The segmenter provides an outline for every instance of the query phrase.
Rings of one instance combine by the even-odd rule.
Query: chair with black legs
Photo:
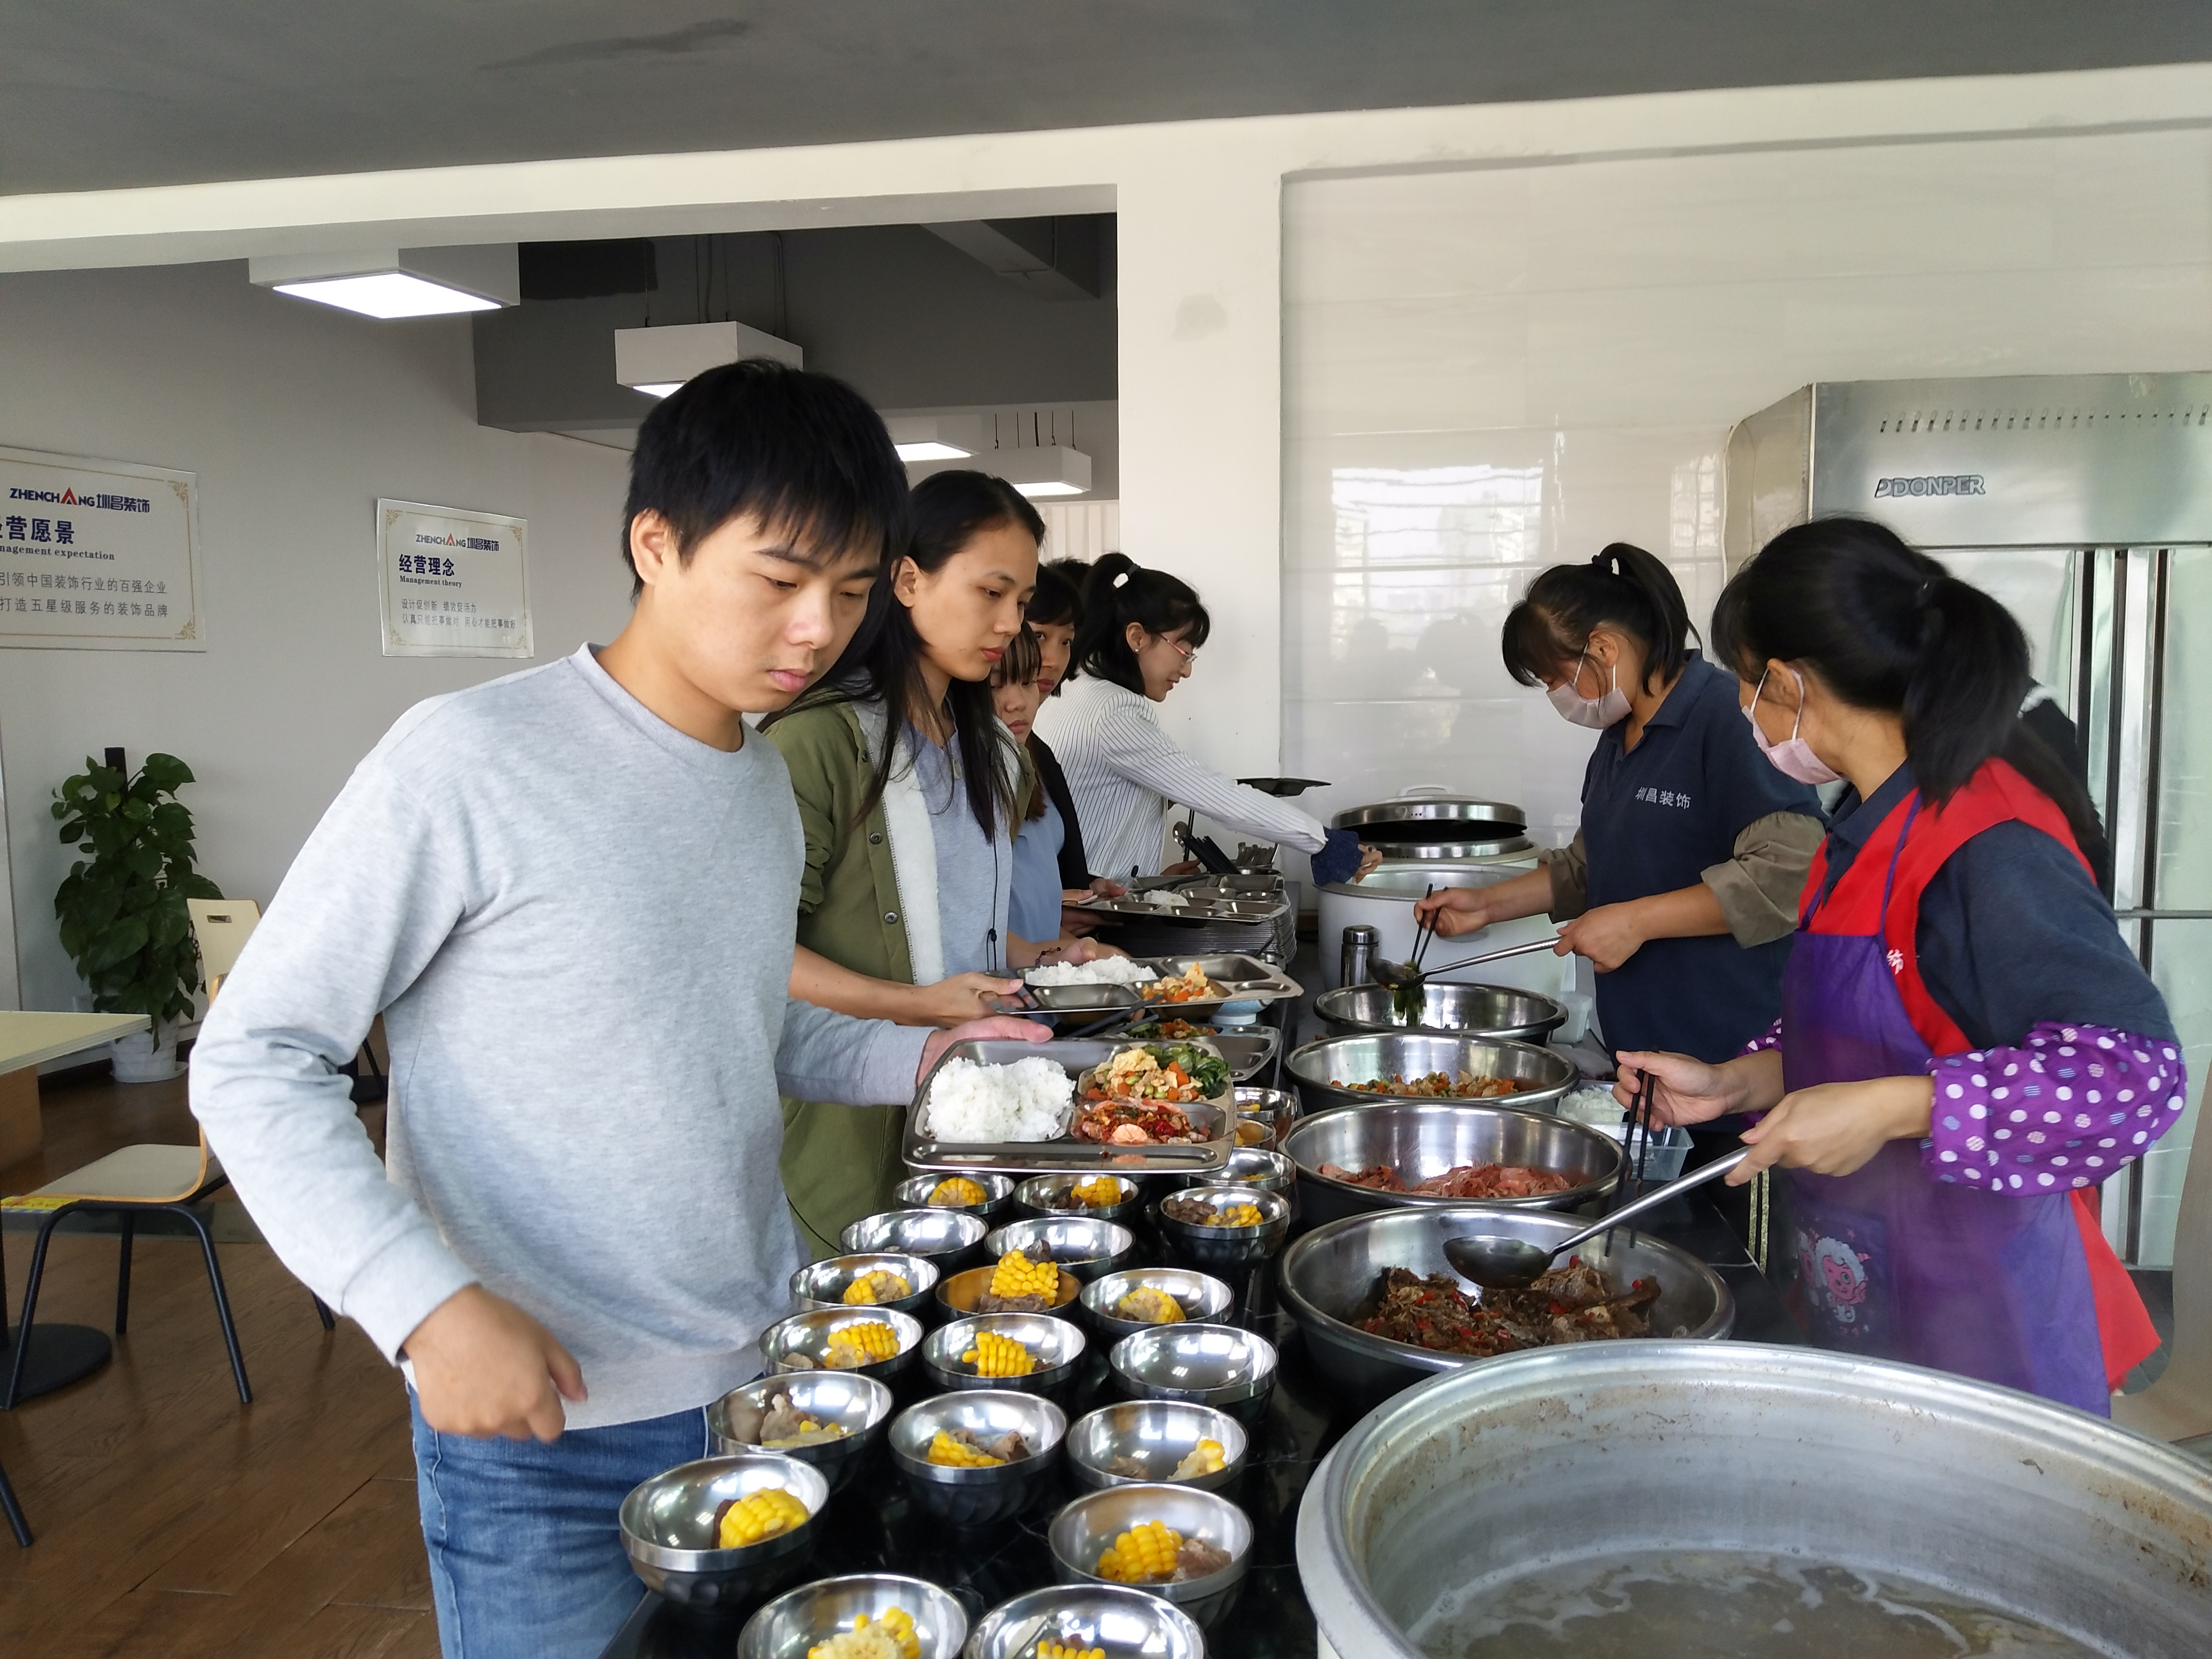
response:
[[[3,1466],[0,1466],[0,1513],[3,1511],[9,1528],[20,1547],[28,1548],[33,1540],[23,1512],[8,1478]]]
[[[196,1146],[139,1145],[122,1148],[20,1199],[7,1200],[8,1209],[45,1212],[33,1243],[22,1310],[21,1330],[32,1328],[50,1240],[58,1224],[72,1213],[110,1213],[118,1218],[120,1237],[114,1330],[120,1336],[127,1328],[131,1259],[137,1222],[142,1216],[165,1212],[184,1220],[200,1244],[240,1403],[251,1403],[252,1395],[212,1234],[196,1206],[228,1182],[202,1134]],[[11,1411],[16,1402],[28,1341],[17,1341],[0,1408]],[[324,1328],[335,1328],[332,1315],[319,1297],[313,1300]]]

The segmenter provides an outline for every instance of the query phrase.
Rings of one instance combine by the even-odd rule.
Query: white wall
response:
[[[465,319],[378,323],[252,288],[240,264],[227,263],[104,271],[1,275],[0,445],[142,462],[198,474],[205,652],[186,653],[0,649],[0,717],[24,1007],[70,1009],[82,989],[55,935],[52,897],[69,864],[46,808],[52,787],[108,744],[124,745],[134,766],[151,750],[179,754],[201,780],[182,794],[197,817],[204,868],[228,894],[265,900],[346,775],[398,714],[418,700],[528,665],[503,660],[384,659],[379,650],[373,503],[380,495],[526,516],[538,662],[612,635],[627,614],[629,581],[616,546],[628,457],[572,440],[477,427]]]
[[[1729,426],[1809,380],[2174,370],[2212,368],[2212,135],[2195,130],[1660,156],[1308,180],[1291,185],[1285,199],[1285,767],[1340,783],[1317,804],[1354,805],[1411,783],[1439,782],[1523,805],[1550,840],[1571,834],[1590,741],[1504,672],[1498,623],[1538,568],[1629,540],[1670,561],[1701,623],[1720,585],[1720,465]]]

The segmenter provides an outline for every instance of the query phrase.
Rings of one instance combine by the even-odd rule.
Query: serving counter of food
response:
[[[938,1587],[959,1606],[971,1632],[992,1638],[994,1659],[1030,1659],[1036,1639],[999,1651],[1003,1623],[981,1630],[990,1613],[1018,1598],[1044,1590],[1079,1601],[1087,1591],[1067,1584],[1052,1546],[1055,1520],[1070,1503],[1093,1494],[1083,1474],[1101,1454],[1077,1444],[1080,1433],[1110,1439],[1115,1425],[1091,1414],[1127,1403],[1131,1395],[1108,1360],[1111,1345],[1095,1324],[1073,1377],[1057,1400],[1066,1436],[1018,1514],[967,1526],[952,1524],[926,1505],[895,1445],[866,1455],[865,1466],[842,1480],[811,1527],[811,1558],[780,1592],[855,1574],[896,1574]],[[1295,1553],[1299,1505],[1321,1459],[1361,1417],[1364,1407],[1316,1368],[1300,1328],[1280,1307],[1269,1262],[1255,1271],[1223,1275],[1236,1285],[1236,1304],[1217,1323],[1262,1336],[1275,1352],[1272,1389],[1228,1407],[1243,1437],[1242,1467],[1203,1497],[1227,1501],[1248,1519],[1250,1531],[1243,1582],[1203,1634],[1203,1652],[1218,1659],[1307,1659],[1316,1653],[1316,1626],[1300,1581]],[[1736,1338],[1773,1342],[1790,1340],[1790,1328],[1773,1292],[1726,1225],[1699,1194],[1671,1205],[1646,1233],[1707,1264],[1735,1299]],[[708,1619],[648,1594],[604,1659],[732,1659],[745,1621],[771,1597],[753,1597]],[[893,1382],[899,1409],[943,1395],[918,1365]],[[1140,1223],[1132,1260],[1139,1266],[1187,1258]],[[746,1656],[787,1659],[781,1645],[748,1647]],[[1122,1487],[1121,1492],[1160,1492],[1163,1487]],[[925,1650],[924,1659],[954,1659],[952,1655]]]

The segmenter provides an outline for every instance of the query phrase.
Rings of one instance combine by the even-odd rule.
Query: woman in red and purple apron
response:
[[[1760,748],[1792,778],[1850,784],[1808,879],[1776,1029],[1745,1055],[1717,1066],[1665,1053],[1620,1054],[1623,1093],[1650,1071],[1661,1118],[1689,1124],[1734,1111],[1762,1113],[1736,1183],[1771,1165],[1782,1168],[1799,1316],[1820,1345],[1943,1369],[2107,1415],[2111,1389],[2157,1345],[2147,1316],[2095,1220],[2095,1189],[2170,1128],[2186,1103],[2184,1063],[2163,1000],[2122,939],[2092,872],[2103,838],[2087,796],[2016,717],[2030,679],[2026,637],[2002,605],[1871,522],[1829,519],[1784,532],[1729,582],[1714,611],[1717,657],[1736,672]]]

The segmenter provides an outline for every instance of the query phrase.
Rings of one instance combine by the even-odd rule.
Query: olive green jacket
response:
[[[910,762],[895,767],[882,799],[856,823],[884,724],[880,704],[841,702],[803,710],[773,724],[765,734],[785,757],[806,842],[796,942],[852,971],[896,982],[928,984],[945,976],[938,909],[934,840],[927,806]],[[891,1206],[890,1189],[905,1171],[897,1153],[904,1107],[852,1107],[785,1098],[781,1170],[785,1188],[805,1241],[816,1259],[839,1252],[838,1235],[849,1222]]]

